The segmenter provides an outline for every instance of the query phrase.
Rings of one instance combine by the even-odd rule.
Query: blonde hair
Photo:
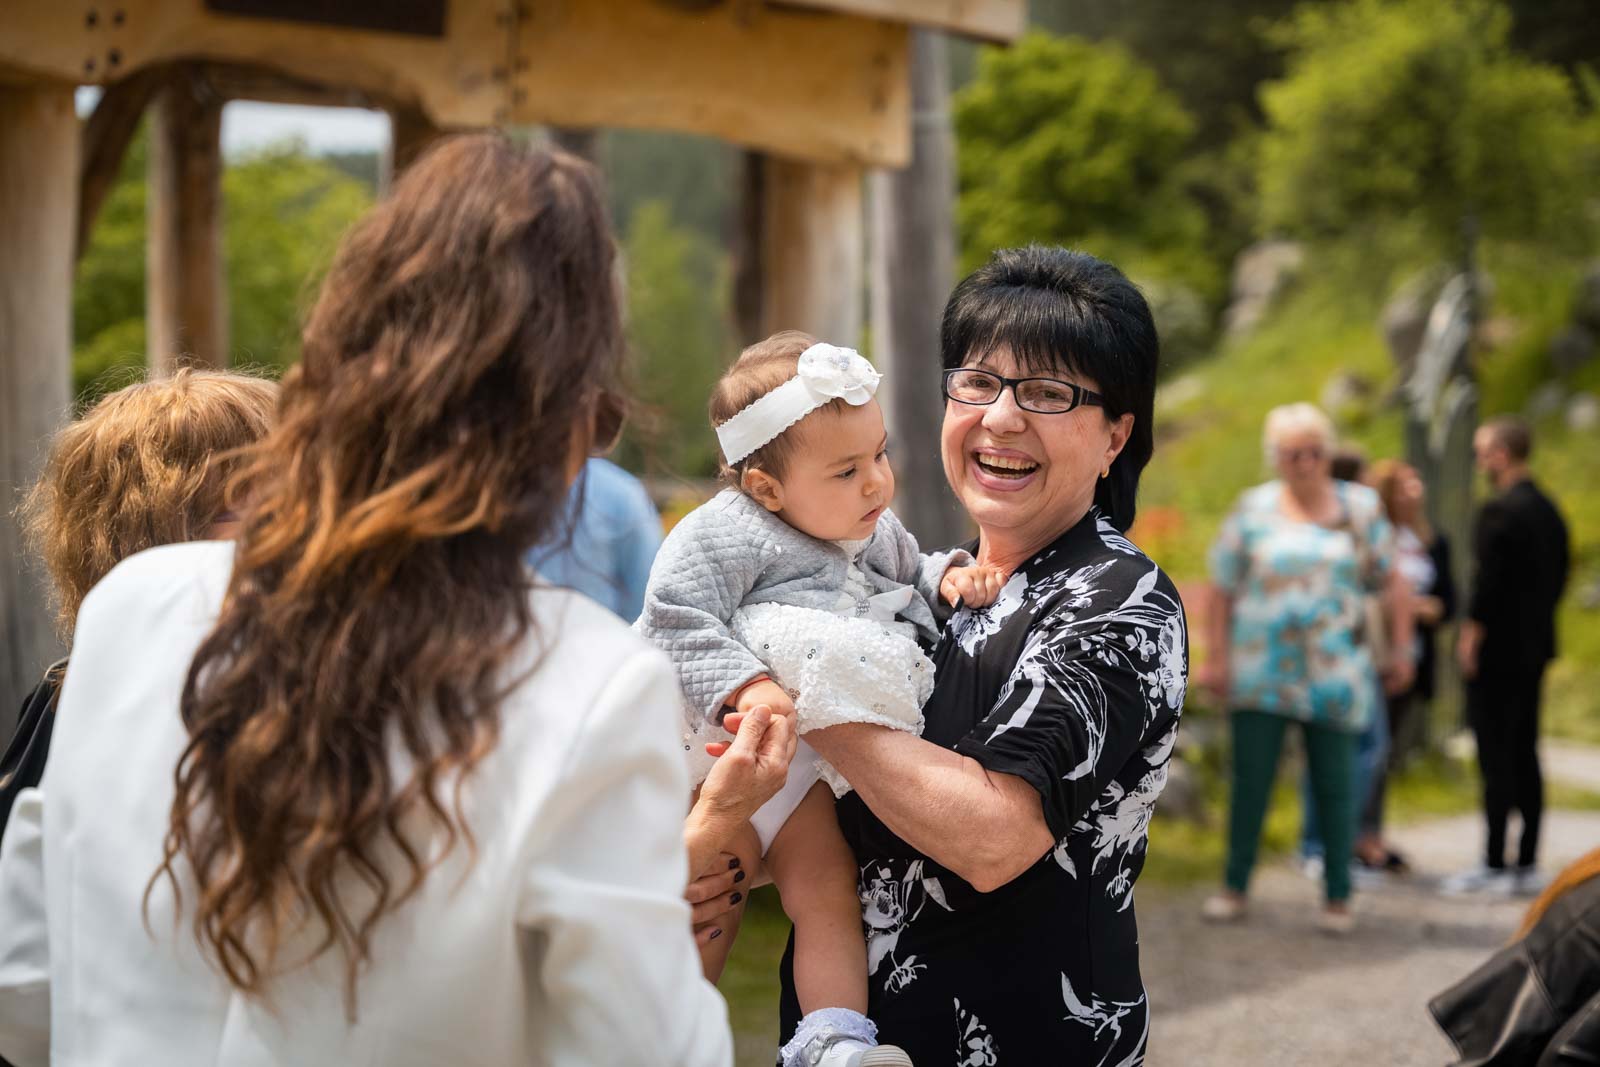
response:
[[[107,396],[53,437],[42,471],[19,509],[27,547],[44,565],[54,588],[59,633],[69,642],[79,606],[88,591],[122,560],[152,546],[201,539],[227,508],[226,486],[238,462],[237,450],[261,440],[272,421],[278,395],[277,383],[241,374],[181,368],[171,379],[137,382]]]
[[[1263,433],[1263,448],[1265,460],[1269,466],[1275,461],[1277,448],[1285,437],[1298,432],[1311,432],[1320,437],[1326,449],[1330,451],[1337,445],[1337,435],[1332,419],[1317,406],[1306,402],[1301,402],[1278,406],[1270,410],[1266,416]]]
[[[779,332],[746,348],[714,387],[709,404],[709,414],[713,428],[719,427],[741,411],[797,374],[800,356],[818,340],[802,331],[788,330]],[[744,473],[758,469],[780,479],[796,442],[788,430],[736,463],[730,465],[719,449],[721,475],[727,484],[742,491]],[[836,398],[816,409],[840,412],[847,406],[843,399]]]

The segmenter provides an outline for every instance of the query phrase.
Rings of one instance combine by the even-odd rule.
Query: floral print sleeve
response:
[[[1056,838],[1063,838],[1126,769],[1160,723],[1175,724],[1185,691],[1185,639],[1182,616],[1171,597],[1155,588],[1159,571],[1152,565],[1116,605],[1094,604],[1115,594],[1109,572],[1114,561],[1067,576],[1056,609],[1041,617],[990,715],[955,747],[992,771],[1018,775],[1040,792],[1047,822]]]

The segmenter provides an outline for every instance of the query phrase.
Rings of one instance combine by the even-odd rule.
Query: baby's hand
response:
[[[973,565],[961,567],[951,567],[945,573],[940,586],[940,594],[953,607],[983,608],[991,605],[997,598],[1007,579],[1005,574],[1000,568],[990,565]]]
[[[735,708],[737,712],[745,713],[760,705],[768,706],[774,715],[792,716],[796,713],[793,701],[783,688],[770,679],[763,679],[747,685],[736,695]]]

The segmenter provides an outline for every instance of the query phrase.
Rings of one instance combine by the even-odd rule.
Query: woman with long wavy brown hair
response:
[[[438,146],[345,238],[303,332],[301,363],[285,379],[277,426],[243,471],[240,540],[158,548],[123,563],[85,600],[60,708],[56,750],[40,791],[18,806],[0,864],[0,1048],[19,1062],[296,1064],[727,1063],[731,1055],[724,1004],[700,974],[684,901],[683,770],[675,680],[666,660],[595,604],[536,583],[520,561],[555,529],[576,470],[619,412],[623,351],[612,239],[593,169],[562,154],[472,135]]]

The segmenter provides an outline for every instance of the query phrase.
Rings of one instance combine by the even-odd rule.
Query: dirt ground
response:
[[[1357,932],[1337,941],[1313,928],[1320,888],[1287,864],[1260,871],[1253,887],[1249,919],[1238,926],[1215,927],[1198,919],[1203,890],[1141,894],[1138,901],[1143,971],[1154,1017],[1148,1067],[1204,1067],[1362,1065],[1366,1067],[1440,1066],[1450,1061],[1452,1049],[1426,1013],[1426,1002],[1497,950],[1515,930],[1528,901],[1489,896],[1451,897],[1438,892],[1438,878],[1471,866],[1478,858],[1483,832],[1478,816],[1464,816],[1395,829],[1390,836],[1415,863],[1417,874],[1357,891]],[[1547,812],[1540,863],[1550,873],[1600,844],[1600,812]]]

